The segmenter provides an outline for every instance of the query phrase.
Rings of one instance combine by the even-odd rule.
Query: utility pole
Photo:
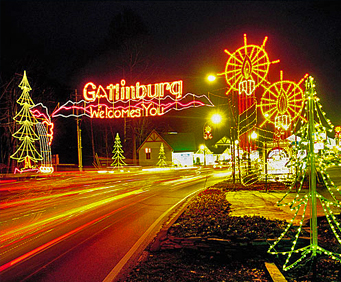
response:
[[[78,116],[78,109],[76,110],[76,114],[77,134],[77,139],[78,157],[78,163],[79,171],[81,172],[83,171],[82,158],[82,148],[81,137],[81,133],[80,122],[81,122]],[[75,89],[75,92],[76,102],[78,102],[78,96],[77,89]]]

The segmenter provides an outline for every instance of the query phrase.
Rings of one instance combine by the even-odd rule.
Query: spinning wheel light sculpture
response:
[[[298,83],[288,80],[283,80],[283,70],[280,73],[280,81],[274,83],[269,87],[263,86],[265,90],[262,96],[260,103],[260,107],[262,114],[265,119],[260,126],[261,127],[267,122],[274,124],[276,129],[285,131],[289,128],[291,123],[300,115],[304,105],[304,98],[303,91],[300,86],[300,85],[308,75],[307,73]]]
[[[228,95],[232,91],[236,91],[240,94],[244,93],[248,96],[252,94],[256,88],[266,81],[270,65],[278,62],[280,60],[270,61],[267,53],[265,50],[265,45],[268,37],[265,37],[261,46],[250,44],[247,43],[247,37],[244,33],[244,45],[232,53],[226,49],[224,50],[229,56],[228,60],[225,67],[225,72],[218,74],[219,75],[224,75],[229,88],[225,95]]]

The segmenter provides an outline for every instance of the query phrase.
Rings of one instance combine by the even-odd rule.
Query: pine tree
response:
[[[165,155],[163,143],[161,143],[159,154],[158,158],[159,160],[156,165],[160,166],[158,167],[163,167],[167,166],[167,164],[165,160],[166,160],[166,156]]]
[[[341,261],[341,254],[326,249],[320,246],[318,239],[317,216],[317,203],[321,206],[331,229],[337,241],[341,244],[341,226],[334,214],[332,208],[337,209],[341,208],[341,202],[335,197],[341,195],[340,190],[332,181],[326,170],[330,165],[340,165],[340,159],[330,157],[334,150],[328,148],[327,139],[327,126],[332,132],[333,126],[330,120],[326,119],[315,90],[315,83],[313,77],[308,77],[306,81],[306,95],[305,100],[306,106],[301,117],[301,128],[295,133],[301,138],[300,142],[296,146],[294,156],[291,161],[293,167],[297,169],[297,175],[290,188],[283,198],[278,203],[278,205],[289,206],[295,213],[293,218],[285,230],[268,251],[269,253],[286,255],[287,257],[283,267],[284,270],[288,270],[296,266],[301,262],[305,262],[309,259],[315,264],[317,255],[327,255],[336,260]],[[303,211],[297,230],[296,235],[289,250],[285,251],[275,251],[275,247],[292,228],[293,223],[301,209]],[[300,235],[305,217],[310,211],[310,244],[300,248],[296,246]],[[316,183],[319,178],[329,195],[321,195],[316,189]],[[282,203],[289,193],[294,191],[296,189],[296,194],[293,200],[286,203]],[[323,143],[323,147],[317,157],[314,147],[315,142]],[[309,179],[309,191],[302,195],[302,190],[303,184],[308,182]],[[300,155],[299,152],[308,152]],[[296,188],[297,182],[300,188]]]
[[[18,86],[22,89],[22,93],[17,102],[20,106],[22,106],[21,110],[17,113],[13,119],[21,126],[12,136],[17,139],[21,142],[18,146],[16,152],[10,156],[13,159],[17,160],[18,163],[25,162],[23,169],[28,169],[33,168],[32,162],[36,163],[43,158],[37,150],[35,146],[35,141],[40,140],[34,129],[35,124],[37,124],[37,120],[29,109],[35,105],[30,97],[29,92],[32,88],[30,86],[26,75],[26,71],[24,71],[23,79]]]
[[[116,168],[120,168],[127,164],[124,161],[125,157],[123,155],[124,151],[123,151],[120,138],[118,133],[117,132],[115,139],[115,141],[112,153],[114,153],[113,157],[111,158],[114,160],[112,164],[110,165]]]

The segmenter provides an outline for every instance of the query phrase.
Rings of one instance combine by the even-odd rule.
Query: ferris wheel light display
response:
[[[265,81],[267,82],[266,77],[267,77],[270,65],[278,62],[280,60],[270,61],[267,52],[265,51],[265,47],[268,37],[265,37],[261,46],[250,44],[247,43],[247,37],[244,33],[244,45],[232,53],[226,49],[224,50],[229,56],[223,73],[217,75],[225,75],[226,82],[229,87],[226,93],[227,96],[232,91],[236,91],[240,94],[244,93],[249,96],[253,93],[255,89]]]
[[[265,90],[263,94],[259,105],[263,116],[265,119],[260,126],[261,127],[267,122],[274,124],[276,129],[287,130],[292,122],[299,116],[303,108],[304,104],[304,98],[303,91],[300,86],[300,85],[308,75],[307,73],[298,83],[288,80],[283,80],[283,70],[280,73],[280,80],[270,85],[269,87],[263,86]]]

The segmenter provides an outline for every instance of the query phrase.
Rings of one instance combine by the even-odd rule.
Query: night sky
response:
[[[279,70],[283,70],[285,78],[298,82],[306,73],[313,75],[317,82],[318,95],[328,116],[335,125],[341,124],[340,98],[341,68],[341,19],[338,1],[198,1],[16,1],[1,1],[1,59],[15,58],[14,52],[19,52],[27,45],[36,47],[46,66],[47,75],[52,79],[62,83],[69,89],[77,88],[80,92],[85,81],[94,80],[103,83],[118,82],[123,76],[111,63],[108,53],[102,53],[111,20],[126,7],[130,8],[138,14],[146,25],[151,36],[152,44],[151,48],[153,69],[145,83],[159,82],[163,79],[171,81],[183,78],[186,92],[204,94],[209,91],[223,95],[225,90],[219,92],[218,88],[227,87],[222,78],[216,85],[208,85],[205,81],[206,74],[223,72],[228,55],[223,50],[233,51],[243,45],[243,34],[246,33],[249,43],[261,45],[265,36],[269,37],[266,47],[270,60],[281,59],[280,63],[270,67],[271,81],[279,80]],[[6,64],[2,64],[1,73],[10,71]],[[7,48],[13,44],[17,44],[21,42],[21,47]],[[22,40],[13,41],[14,36],[21,36]],[[22,66],[21,70],[17,68],[15,72],[20,72],[28,66]]]

